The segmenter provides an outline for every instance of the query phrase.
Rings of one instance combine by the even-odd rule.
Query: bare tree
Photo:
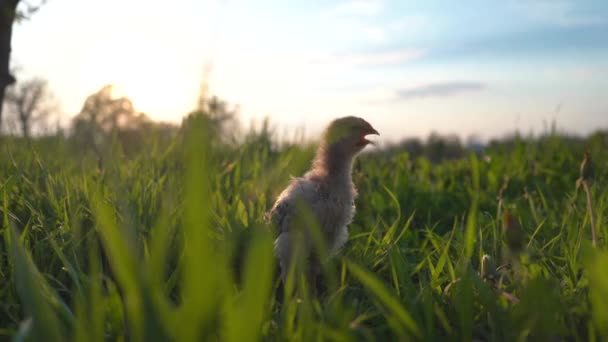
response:
[[[12,116],[18,124],[22,135],[27,138],[31,136],[32,128],[36,125],[42,130],[48,126],[51,115],[56,109],[55,101],[48,87],[46,80],[39,78],[32,78],[14,85],[8,88],[6,93],[5,104],[8,110],[8,114]]]

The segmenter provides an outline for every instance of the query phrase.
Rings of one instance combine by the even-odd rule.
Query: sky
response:
[[[287,133],[301,126],[313,137],[332,118],[348,115],[362,116],[381,132],[381,140],[394,141],[410,136],[425,137],[431,132],[488,138],[515,132],[541,134],[554,120],[560,130],[582,135],[608,126],[608,2],[604,0],[453,1],[359,0],[292,1],[276,0],[172,0],[49,0],[31,18],[16,25],[13,36],[13,66],[19,66],[25,74],[46,77],[67,118],[77,114],[86,98],[106,84],[116,84],[138,109],[155,119],[178,123],[196,105],[201,83],[205,79],[210,93],[239,106],[244,124],[269,117],[278,130]]]

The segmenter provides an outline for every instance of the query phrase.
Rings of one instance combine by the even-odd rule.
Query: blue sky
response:
[[[488,137],[508,133],[514,130],[542,132],[544,122],[555,120],[561,129],[576,133],[587,133],[598,128],[608,128],[608,25],[608,1],[539,0],[521,1],[400,1],[378,0],[314,1],[238,0],[216,1],[175,0],[168,5],[166,1],[120,0],[50,0],[32,19],[19,25],[14,32],[14,62],[29,73],[47,77],[67,116],[77,114],[85,97],[107,83],[115,83],[133,100],[136,107],[154,118],[178,122],[194,105],[206,65],[212,65],[208,78],[211,92],[241,106],[244,123],[267,116],[283,131],[304,126],[309,134],[315,134],[331,118],[344,115],[358,115],[366,118],[381,132],[383,139],[395,140],[407,136],[425,136],[431,131]]]

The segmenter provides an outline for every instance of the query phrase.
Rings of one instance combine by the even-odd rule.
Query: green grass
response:
[[[278,282],[272,248],[273,235],[263,221],[263,215],[291,175],[299,175],[308,167],[313,151],[311,147],[286,146],[275,150],[267,139],[250,139],[237,147],[208,142],[210,133],[202,123],[194,122],[184,135],[169,144],[147,144],[153,147],[127,158],[116,145],[107,151],[98,170],[98,160],[87,152],[74,153],[70,142],[57,137],[26,144],[16,139],[3,138],[0,156],[0,211],[2,215],[0,250],[0,339],[178,341],[221,340],[234,341],[269,340],[487,340],[496,341],[545,340],[557,337],[580,341],[608,339],[608,256],[605,237],[608,202],[608,136],[599,134],[580,142],[557,136],[494,145],[482,155],[433,164],[423,157],[413,159],[405,152],[365,154],[356,163],[353,177],[360,194],[349,241],[341,255],[326,266],[330,274],[327,292],[320,298],[312,298],[302,285],[295,289],[295,297],[276,298]],[[584,151],[589,151],[595,171],[591,188],[600,247],[591,248],[591,233],[585,193],[575,188]],[[503,216],[507,210],[514,215],[514,229],[523,235],[524,252],[514,254],[505,244]],[[487,254],[499,270],[489,269],[490,278],[480,275],[481,259]]]

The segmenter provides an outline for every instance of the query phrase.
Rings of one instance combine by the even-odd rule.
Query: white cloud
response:
[[[431,26],[430,21],[428,17],[423,15],[408,15],[400,18],[390,23],[388,27],[392,34],[403,36],[404,34],[409,36],[414,35],[426,30],[429,30]]]
[[[384,2],[380,0],[354,0],[337,5],[324,12],[322,16],[332,17],[349,16],[353,15],[360,16],[360,15],[371,16],[376,15],[383,11],[384,7]]]
[[[312,59],[311,63],[316,64],[331,64],[345,66],[371,66],[394,65],[409,62],[423,57],[426,52],[421,49],[402,49],[400,50],[396,50],[384,52],[374,52],[354,54],[337,55],[321,58]]]
[[[367,42],[378,43],[390,43],[408,37],[413,37],[431,29],[430,22],[426,16],[416,15],[414,16],[407,16],[388,22],[383,22],[376,24],[366,24],[359,21],[353,21],[345,22],[346,26],[350,28],[352,32],[356,32],[358,37],[365,39]]]
[[[378,26],[373,26],[363,25],[359,27],[360,34],[367,40],[371,42],[378,43],[387,43],[390,39],[390,35],[388,31],[383,28]]]
[[[321,13],[320,18],[322,25],[326,28],[325,32],[331,32],[338,33],[343,37],[355,40],[360,43],[387,44],[395,42],[396,40],[414,36],[426,31],[430,30],[431,26],[428,16],[416,13],[399,17],[395,19],[386,17],[390,9],[385,1],[381,0],[356,0],[339,4]]]
[[[529,1],[513,0],[511,3],[516,13],[537,22],[554,25],[568,27],[592,25],[603,23],[607,20],[600,13],[581,13],[576,9],[577,2],[568,0],[541,0]]]

